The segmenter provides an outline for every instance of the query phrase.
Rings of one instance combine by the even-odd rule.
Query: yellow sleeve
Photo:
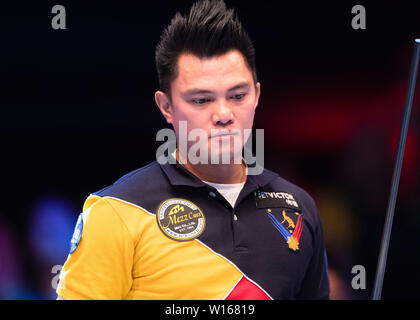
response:
[[[124,222],[119,214],[106,199],[96,196],[91,196],[86,200],[82,214],[83,220],[83,229],[79,244],[73,253],[69,254],[60,274],[60,281],[56,291],[58,295],[67,300],[74,299],[94,299],[115,300],[124,299],[130,290],[132,283],[132,270],[134,251],[134,242]]]

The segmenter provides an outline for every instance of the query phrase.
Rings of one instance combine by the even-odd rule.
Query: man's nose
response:
[[[221,100],[217,102],[214,106],[215,108],[213,112],[212,118],[214,125],[218,126],[222,126],[224,127],[229,125],[233,123],[234,116],[233,115],[232,111],[225,101],[222,98]]]

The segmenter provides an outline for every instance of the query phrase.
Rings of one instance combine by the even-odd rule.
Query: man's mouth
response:
[[[236,130],[232,130],[228,131],[224,131],[218,132],[214,134],[212,134],[211,133],[210,138],[225,137],[234,136],[238,135],[238,131]]]

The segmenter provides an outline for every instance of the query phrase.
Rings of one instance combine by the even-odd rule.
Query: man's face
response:
[[[171,86],[171,96],[170,109],[168,113],[163,112],[168,122],[173,124],[177,139],[185,139],[180,134],[180,121],[186,121],[188,134],[195,129],[202,129],[208,136],[206,143],[209,155],[211,143],[217,143],[219,147],[219,154],[224,153],[224,148],[229,147],[231,151],[231,155],[235,152],[240,152],[250,133],[245,134],[244,129],[252,129],[255,110],[257,106],[260,92],[260,84],[255,85],[252,74],[240,52],[235,50],[219,56],[201,59],[191,54],[183,54],[179,57],[177,66],[178,74]],[[241,146],[234,151],[234,135],[229,134],[232,130],[241,133]],[[187,141],[188,148],[197,142]],[[224,136],[215,136],[215,133],[228,133]]]

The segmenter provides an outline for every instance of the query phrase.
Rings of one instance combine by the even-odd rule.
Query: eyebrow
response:
[[[188,90],[183,94],[185,95],[204,94],[209,94],[214,93],[213,91],[196,88],[193,88]],[[230,91],[238,90],[236,89],[242,89],[250,87],[249,83],[247,82],[242,82],[228,89],[228,93]]]

